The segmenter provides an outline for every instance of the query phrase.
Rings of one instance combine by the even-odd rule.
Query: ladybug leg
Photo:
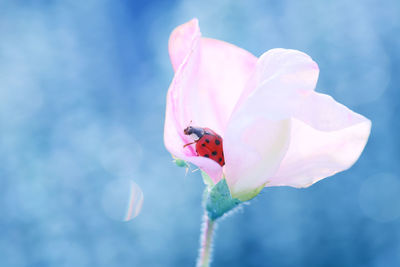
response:
[[[190,145],[196,143],[196,140],[195,142],[189,143],[184,145],[183,148],[185,148],[185,147]]]

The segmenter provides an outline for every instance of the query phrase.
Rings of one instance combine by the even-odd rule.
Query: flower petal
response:
[[[241,116],[236,116],[233,121],[234,125],[228,125],[227,136],[224,142],[227,144],[224,146],[225,162],[225,176],[232,193],[232,197],[241,199],[250,192],[266,183],[268,178],[272,176],[277,170],[282,159],[286,152],[290,136],[290,120],[270,120],[261,116],[253,116],[249,113],[242,112]]]
[[[278,49],[272,49],[264,53],[258,60],[255,73],[247,83],[246,88],[239,99],[235,109],[240,107],[247,100],[251,94],[257,93],[258,97],[268,98],[273,97],[277,99],[273,103],[268,103],[274,105],[270,109],[277,110],[285,110],[285,114],[280,115],[288,116],[286,111],[294,110],[293,102],[285,102],[296,93],[301,94],[306,94],[310,91],[314,90],[316,86],[319,74],[319,69],[317,64],[306,54],[300,51],[289,49],[276,48]],[[277,106],[286,105],[285,109],[274,107]],[[262,86],[263,83],[267,83],[265,87]],[[258,88],[265,88],[261,90]]]
[[[371,124],[369,120],[338,103],[331,97],[323,94],[313,93],[302,103],[292,120],[292,124],[290,145],[287,153],[277,173],[266,186],[276,186],[283,185],[297,187],[307,187],[324,178],[351,167],[359,157],[365,146],[370,132]]]
[[[171,35],[169,48],[172,63],[176,72],[167,94],[167,102],[165,123],[164,132],[164,142],[166,147],[175,157],[192,163],[196,165],[208,174],[215,182],[219,180],[222,174],[222,169],[220,165],[210,159],[202,157],[198,157],[193,147],[189,146],[184,150],[184,145],[191,142],[190,138],[182,132],[189,122],[189,117],[184,115],[190,114],[190,105],[187,105],[187,97],[191,96],[185,93],[186,89],[197,83],[197,75],[199,67],[199,53],[200,33],[197,20],[195,19],[178,27]]]
[[[291,115],[301,103],[302,99],[313,91],[318,78],[319,68],[310,57],[303,53],[295,50],[273,49],[261,56],[257,64],[255,74],[249,84],[257,87],[255,88],[248,87],[241,97],[240,104],[236,108],[229,122],[224,140],[225,168],[226,178],[233,196],[240,196],[266,183],[276,172],[286,152],[290,138]]]
[[[170,57],[175,71],[175,75],[168,92],[164,139],[167,149],[176,157],[187,160],[197,165],[207,173],[217,182],[220,177],[214,175],[217,165],[221,174],[222,168],[212,160],[196,156],[194,145],[183,148],[184,144],[191,142],[188,136],[183,135],[183,129],[190,125],[210,128],[222,136],[228,120],[237,101],[241,94],[250,75],[254,70],[257,58],[246,51],[230,44],[221,41],[205,38],[200,38],[200,32],[198,27],[197,20],[193,20],[174,29],[169,44]]]
[[[169,53],[171,61],[174,71],[177,71],[179,67],[183,62],[193,48],[195,41],[196,43],[201,36],[197,18],[192,20],[175,28],[173,32],[171,33],[169,41]]]
[[[198,90],[195,92],[193,102],[191,103],[196,110],[198,116],[197,118],[199,125],[206,126],[214,130],[222,136],[224,136],[226,126],[235,106],[237,103],[251,75],[255,69],[257,58],[247,51],[228,43],[213,39],[201,38],[201,47],[202,51]]]
[[[182,63],[185,56],[190,52],[198,59],[196,72],[191,82],[182,93],[187,108],[184,115],[184,120],[187,126],[191,121],[194,126],[206,127],[210,128],[222,136],[230,116],[237,102],[243,91],[247,81],[255,68],[257,58],[247,51],[225,42],[208,38],[200,38],[200,43],[192,44],[198,41],[200,34],[197,20],[195,19],[178,27],[172,32],[169,44],[170,56],[175,72]]]

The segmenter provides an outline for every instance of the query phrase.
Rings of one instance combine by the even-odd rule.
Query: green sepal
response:
[[[186,161],[185,161],[181,159],[176,158],[175,157],[174,162],[178,167],[189,167],[189,166]]]
[[[256,196],[258,195],[268,182],[265,183],[259,187],[256,188],[248,191],[241,192],[238,194],[234,196],[236,198],[243,202],[248,201],[252,199]]]
[[[206,208],[208,216],[211,220],[215,220],[219,218],[234,208],[238,206],[241,202],[238,198],[232,198],[230,191],[225,179],[221,179],[216,185],[212,187],[208,194],[206,202]]]
[[[201,171],[201,173],[203,180],[204,184],[208,186],[206,187],[213,187],[215,185],[213,181],[208,174],[203,171]]]

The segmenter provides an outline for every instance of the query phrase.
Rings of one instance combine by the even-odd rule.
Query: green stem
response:
[[[200,247],[199,254],[197,262],[197,267],[209,267],[211,258],[212,249],[213,233],[216,225],[215,221],[209,219],[207,215],[207,211],[205,209],[205,213],[203,217],[203,222],[201,234],[200,239]]]

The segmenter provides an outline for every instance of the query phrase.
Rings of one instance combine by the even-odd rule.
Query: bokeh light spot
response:
[[[107,216],[115,220],[122,221],[129,221],[138,216],[141,210],[143,202],[143,193],[140,187],[130,179],[117,179],[107,184],[103,193],[102,202],[103,209]]]

